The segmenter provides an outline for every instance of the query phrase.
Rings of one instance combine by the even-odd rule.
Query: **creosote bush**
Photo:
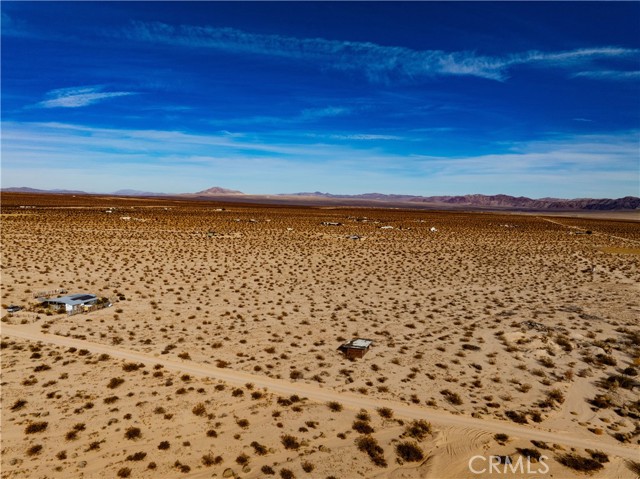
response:
[[[421,448],[415,442],[405,441],[397,444],[395,450],[396,448],[396,454],[403,460],[407,462],[416,462],[420,461],[424,458],[424,454]]]

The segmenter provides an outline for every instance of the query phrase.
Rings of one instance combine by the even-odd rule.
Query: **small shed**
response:
[[[369,349],[373,344],[373,341],[369,339],[357,338],[347,342],[341,345],[338,349],[349,359],[362,358]]]

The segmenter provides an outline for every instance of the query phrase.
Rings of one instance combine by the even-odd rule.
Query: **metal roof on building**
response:
[[[62,304],[74,306],[83,304],[97,299],[97,296],[92,294],[86,293],[76,293],[78,294],[69,295],[56,298],[45,298],[40,301],[44,303],[55,304]]]

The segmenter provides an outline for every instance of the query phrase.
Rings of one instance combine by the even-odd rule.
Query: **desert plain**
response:
[[[637,216],[595,217],[568,214],[410,210],[374,207],[265,205],[179,199],[3,193],[2,198],[2,363],[1,478],[207,478],[211,477],[348,478],[636,478],[640,473],[640,324],[640,223]],[[99,295],[110,307],[69,316],[43,307],[37,299],[45,292],[54,297],[61,291]],[[352,338],[369,338],[374,344],[362,358],[349,360],[336,348]],[[20,312],[6,312],[9,305],[21,306]]]

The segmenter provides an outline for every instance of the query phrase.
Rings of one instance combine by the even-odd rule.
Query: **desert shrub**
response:
[[[541,454],[537,449],[527,448],[516,448],[516,449],[521,455],[529,458],[536,461],[536,462],[540,460],[541,456]]]
[[[34,445],[27,449],[26,454],[29,456],[33,456],[38,454],[42,451],[43,447],[42,445]]]
[[[209,467],[215,464],[215,459],[213,455],[209,453],[204,455],[203,455],[201,460],[203,465],[207,467]]]
[[[455,405],[461,405],[463,402],[458,393],[453,392],[447,389],[441,391],[440,392],[450,404]]]
[[[119,386],[123,383],[124,383],[124,379],[120,378],[112,378],[109,382],[107,386],[108,388],[113,389],[117,388]]]
[[[363,409],[364,410],[360,410],[356,415],[356,417],[358,420],[365,421],[369,422],[371,418],[367,411]]]
[[[42,422],[33,422],[27,425],[25,429],[25,434],[29,434],[41,432],[48,428],[48,422],[40,421]]]
[[[269,465],[265,465],[261,467],[261,472],[266,475],[274,475],[275,473],[275,472],[272,467],[268,466]]]
[[[239,426],[243,429],[247,429],[249,426],[249,421],[246,419],[238,419],[236,422],[238,426]]]
[[[235,397],[239,397],[244,395],[244,391],[240,388],[235,388],[232,392],[232,396]]]
[[[554,389],[548,392],[547,393],[547,398],[560,404],[562,404],[563,403],[565,399],[564,395],[561,390],[557,389]]]
[[[128,478],[131,474],[131,469],[127,467],[122,467],[124,468],[120,468],[117,473],[117,476],[121,478]]]
[[[632,389],[636,383],[632,378],[622,375],[610,375],[602,382],[602,386],[606,389],[615,389],[616,387],[620,387],[626,389]]]
[[[420,461],[424,458],[424,454],[421,448],[415,442],[405,441],[396,445],[396,454],[403,460],[407,462],[415,462]]]
[[[144,459],[147,455],[147,453],[145,452],[137,452],[135,453],[127,456],[126,459],[128,461],[140,461]]]
[[[506,417],[519,424],[527,424],[528,422],[525,414],[515,411],[514,411],[509,410],[504,413]]]
[[[295,479],[295,475],[291,470],[284,468],[280,470],[280,477],[283,479]]]
[[[339,402],[331,401],[332,402],[328,402],[327,405],[332,412],[339,412],[343,410],[343,406]]]
[[[140,437],[141,437],[141,432],[140,428],[136,427],[129,427],[125,432],[125,437],[130,440],[136,439]]]
[[[540,449],[543,449],[548,450],[549,448],[549,446],[543,441],[531,440],[531,443],[536,447]]]
[[[297,370],[294,370],[290,372],[289,377],[294,380],[301,379],[302,379],[304,375],[303,374],[301,371]]]
[[[594,459],[580,456],[574,453],[567,453],[556,458],[558,462],[567,467],[577,471],[584,472],[593,472],[602,469],[603,467],[601,463]]]
[[[238,463],[240,465],[246,465],[249,461],[249,456],[244,453],[241,453],[236,459],[236,463]]]
[[[144,366],[144,364],[140,363],[136,363],[130,362],[132,363],[124,363],[122,367],[123,371],[128,372],[136,371],[137,370]]]
[[[302,469],[307,473],[308,473],[312,472],[315,468],[315,466],[311,463],[307,461],[306,461],[301,464]]]
[[[420,440],[424,439],[427,435],[431,433],[431,424],[424,420],[414,420],[405,427],[405,434],[416,439]]]
[[[27,401],[23,399],[19,399],[14,402],[10,409],[13,411],[16,411],[22,409],[27,403]]]
[[[64,451],[60,451],[56,454],[56,458],[60,460],[64,460],[67,458],[67,454],[66,451],[62,450]]]
[[[473,351],[479,351],[481,348],[478,346],[466,343],[462,345],[462,347],[463,349]]]
[[[209,429],[206,434],[208,437],[212,437],[216,438],[218,436],[217,431],[213,429]]]
[[[193,407],[192,412],[194,415],[199,416],[203,416],[206,412],[206,408],[204,404],[202,403],[198,403],[197,405]]]
[[[284,435],[281,437],[281,441],[283,445],[286,449],[290,449],[297,450],[300,446],[300,444],[297,438],[291,435]]]
[[[259,455],[266,455],[268,451],[267,447],[261,444],[256,441],[253,441],[250,445],[253,447],[255,452]]]
[[[592,399],[588,402],[597,408],[611,408],[614,404],[611,397],[607,394],[603,395],[599,394]]]
[[[609,459],[607,454],[601,451],[596,451],[588,449],[586,451],[591,457],[593,459],[597,461],[602,464],[609,462]]]
[[[374,432],[374,429],[368,422],[360,420],[355,420],[352,425],[352,428],[361,434],[369,434]]]
[[[386,461],[384,457],[384,452],[383,448],[379,445],[376,439],[369,435],[364,435],[359,437],[354,441],[359,450],[367,453],[374,464],[380,467],[386,467],[387,465]]]
[[[383,418],[387,419],[391,419],[393,416],[393,410],[389,408],[385,407],[382,407],[377,409],[378,414]]]
[[[158,446],[158,449],[162,450],[166,450],[170,448],[170,443],[167,441],[161,441]]]
[[[114,396],[111,396],[104,398],[103,402],[106,404],[110,404],[114,403],[119,399],[118,396]]]

